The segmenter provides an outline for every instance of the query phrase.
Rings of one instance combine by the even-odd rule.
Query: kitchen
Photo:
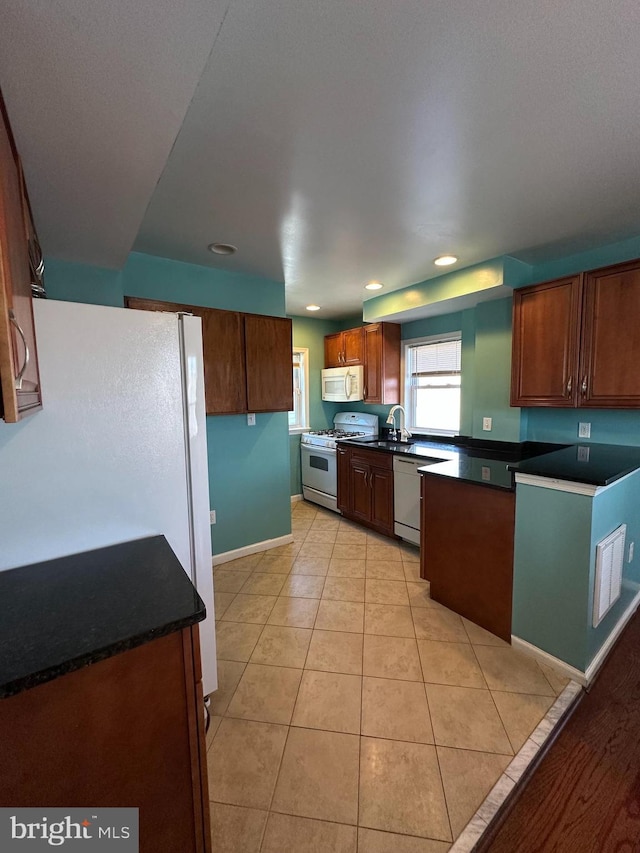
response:
[[[129,251],[152,189],[143,200],[142,209],[127,209],[132,236],[123,240],[118,252],[108,257],[85,244],[90,238],[108,231],[101,211],[77,205],[79,213],[65,223],[63,231],[74,236],[79,246],[72,246],[52,225],[56,217],[45,213],[53,207],[56,214],[75,205],[59,201],[66,198],[63,186],[55,185],[48,202],[43,187],[55,179],[70,186],[79,179],[73,169],[65,171],[62,163],[56,160],[56,151],[73,150],[79,162],[83,162],[81,152],[67,147],[76,143],[59,129],[36,150],[32,146],[32,122],[21,104],[40,104],[35,112],[48,117],[47,125],[51,131],[55,104],[67,125],[75,126],[69,117],[75,114],[69,103],[86,104],[88,100],[75,87],[78,79],[69,73],[65,86],[57,86],[61,93],[68,92],[69,101],[62,106],[44,87],[37,93],[30,91],[15,69],[22,67],[17,51],[25,58],[31,52],[17,36],[13,45],[3,44],[2,84],[8,83],[13,103],[22,115],[17,126],[25,143],[24,161],[37,224],[43,216],[48,219],[46,240],[42,235],[45,252],[48,298],[122,306],[125,296],[210,306],[225,310],[242,311],[283,317],[288,312],[293,318],[293,345],[309,348],[311,385],[309,427],[328,428],[342,405],[322,402],[319,392],[319,372],[323,365],[323,338],[327,335],[382,316],[392,322],[398,312],[414,310],[402,319],[402,340],[460,330],[462,334],[462,367],[461,432],[477,439],[487,438],[482,426],[483,417],[492,418],[491,439],[515,442],[526,440],[576,444],[578,423],[584,418],[571,409],[520,409],[509,406],[511,343],[511,301],[509,292],[502,292],[504,298],[468,305],[469,292],[485,290],[488,277],[498,287],[512,288],[538,281],[546,281],[574,272],[640,257],[640,245],[634,228],[611,225],[611,232],[596,231],[594,237],[572,245],[559,220],[573,219],[563,210],[546,240],[565,239],[565,244],[544,257],[530,254],[526,261],[502,255],[501,251],[486,251],[484,257],[500,256],[500,263],[482,265],[482,255],[474,258],[479,264],[475,284],[464,281],[463,268],[473,278],[473,263],[464,260],[459,273],[434,277],[430,262],[446,246],[438,246],[429,256],[427,266],[424,254],[401,283],[414,300],[413,309],[404,304],[389,307],[379,314],[371,313],[373,307],[365,303],[364,315],[360,308],[365,293],[361,286],[360,301],[336,315],[325,314],[322,309],[318,320],[306,315],[303,302],[289,309],[285,297],[284,276],[269,272],[258,275],[255,270],[233,266],[242,258],[242,250],[221,267],[209,267],[204,247],[199,260],[194,255],[177,260],[167,259],[158,245],[166,245],[160,240],[154,245],[148,235],[135,244],[135,251]],[[299,436],[288,436],[285,413],[263,414],[257,413],[255,426],[248,426],[245,416],[208,417],[207,424],[210,508],[216,512],[216,522],[211,529],[212,550],[221,568],[234,557],[241,559],[263,553],[260,549],[286,547],[291,544],[291,497],[302,493],[299,471]],[[122,168],[122,156],[114,161],[105,154],[105,148],[113,148],[113,138],[129,140],[126,150],[135,161],[134,150],[147,150],[142,139],[133,141],[131,135],[136,121],[99,122],[99,117],[92,115],[92,125],[97,130],[90,144],[97,161],[110,164],[109,168],[89,170],[93,188],[83,192],[86,198],[99,198],[102,210],[122,210],[114,195],[129,199],[133,190],[131,181],[115,177],[129,172]],[[635,411],[589,409],[587,414],[593,442],[637,445],[639,420]],[[111,51],[118,50],[106,36],[108,26],[98,35],[88,24],[88,30],[77,35],[80,45],[83,37],[103,63],[128,70],[123,79],[115,76],[113,83],[123,91],[130,90],[131,78],[138,80],[131,63],[153,28],[131,29],[131,35],[123,34],[123,45],[129,36],[137,42],[119,63],[109,61],[104,45]],[[157,127],[158,134],[146,131],[147,138],[166,139],[166,152],[156,151],[162,162],[153,174],[138,163],[140,183],[144,176],[154,188],[185,112],[176,107],[171,116],[163,115],[167,130]],[[279,232],[279,256],[294,264],[295,254],[290,242],[304,209],[304,202],[291,197],[288,223]],[[262,114],[256,113],[256,151],[247,159],[261,164],[260,150],[283,149],[282,140]],[[391,274],[376,271],[374,261],[383,260],[373,249],[380,241],[374,238],[367,249],[371,268],[352,279],[363,282],[377,274],[384,282]],[[210,45],[204,35],[206,28],[194,26],[193,30],[201,37],[190,53],[194,66],[199,53],[203,64]],[[260,195],[269,195],[260,176],[268,173],[268,169],[255,167],[258,174],[249,175],[259,194],[251,208],[261,212]],[[316,265],[322,267],[316,274],[321,282],[337,279],[339,288],[344,280],[331,266]],[[361,410],[378,415],[381,425],[386,419],[390,406],[362,404]],[[433,316],[422,316],[415,306],[416,292],[419,301],[437,306]],[[218,235],[211,235],[212,222],[201,216],[207,227],[192,230],[209,235],[201,240],[203,247]],[[56,39],[51,39],[48,48],[53,53],[48,67],[64,67],[56,51]],[[68,523],[62,506],[51,506],[52,522]],[[331,183],[331,208],[337,207],[339,181]],[[424,229],[428,213],[415,213],[415,229]],[[489,224],[487,231],[500,232],[509,216]],[[179,193],[172,203],[176,210],[184,211],[189,207]],[[340,236],[328,240],[333,255],[339,256]],[[433,186],[433,174],[425,174],[416,184]],[[555,174],[547,182],[565,187],[566,196],[572,195]],[[334,174],[344,176],[344,165],[338,157]],[[388,170],[384,167],[372,170],[382,177],[393,172],[390,164]],[[353,223],[353,228],[340,228],[341,232],[360,233],[361,225]],[[149,100],[146,93],[138,106],[143,116]],[[37,539],[42,528],[40,521],[35,518],[33,536]],[[379,59],[385,72],[392,76],[383,52]],[[364,230],[379,235],[379,224],[373,223]],[[599,44],[606,44],[602,31],[613,25],[602,24]],[[384,207],[364,202],[361,210]],[[250,226],[260,234],[259,216]],[[388,151],[398,150],[394,140],[388,140]],[[232,72],[238,86],[243,76],[236,70]],[[218,139],[210,149],[223,149],[222,140]],[[168,104],[169,90],[175,92],[167,82],[164,98]],[[309,163],[303,173],[313,175],[313,164]],[[403,47],[401,39],[394,54],[402,55]],[[183,24],[177,20],[172,23],[177,33]],[[393,257],[393,247],[388,245],[384,254]],[[251,33],[254,28],[247,20],[241,21]],[[215,222],[220,233],[225,216]],[[229,174],[242,174],[241,169],[229,168]],[[320,187],[313,190],[319,199],[324,195]],[[572,24],[566,37],[572,39],[575,33]],[[59,43],[63,45],[74,35],[65,35]],[[192,68],[193,78],[198,78],[201,69]],[[324,40],[332,44],[331,34],[324,32]],[[380,186],[380,197],[386,197],[386,186]],[[253,97],[247,97],[252,110],[256,108]],[[621,179],[616,186],[634,185]],[[19,32],[31,32],[31,27],[19,27]],[[509,249],[524,245],[513,240]],[[517,184],[516,175],[504,184]],[[586,224],[580,223],[586,233],[593,233]],[[624,33],[616,32],[617,37],[624,43]],[[274,116],[280,114],[276,104],[272,108]],[[95,67],[87,57],[86,68]],[[287,277],[291,278],[295,271],[288,268]],[[494,55],[505,56],[498,47]],[[228,91],[234,91],[234,84],[229,82]],[[243,120],[240,126],[249,127],[250,123]],[[563,599],[567,599],[569,592],[563,589]],[[385,85],[382,79],[378,87],[382,91]],[[442,296],[446,290],[452,302]],[[273,26],[267,22],[265,26],[270,32]],[[327,305],[335,300],[327,295]],[[228,216],[234,206],[230,204],[227,209]],[[144,54],[150,64],[154,58]],[[182,78],[186,89],[190,83]],[[374,66],[368,72],[377,73]],[[443,148],[450,150],[445,140]],[[111,181],[113,188],[105,187]]]

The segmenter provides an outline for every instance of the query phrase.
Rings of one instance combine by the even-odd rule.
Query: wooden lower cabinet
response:
[[[513,491],[497,489],[433,475],[421,475],[421,523],[420,572],[422,578],[430,581],[431,598],[474,622],[507,642],[511,641],[514,530],[515,520],[515,495]]]
[[[387,454],[354,447],[343,446],[338,448],[338,507],[345,516],[394,538],[394,510],[393,457]]]
[[[202,693],[197,624],[76,671],[0,701],[0,798],[0,805],[7,807],[139,807],[140,852],[210,853],[211,848]]]

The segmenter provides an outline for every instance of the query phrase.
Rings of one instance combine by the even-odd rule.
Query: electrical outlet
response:
[[[491,472],[490,468],[486,466],[482,466],[481,471],[481,476],[483,481],[490,481],[491,477]]]
[[[482,427],[483,431],[491,431],[492,429],[492,418],[490,417],[484,417],[483,420],[483,425]]]
[[[591,423],[585,422],[580,422],[578,429],[578,438],[590,438],[591,432]]]
[[[216,511],[211,509],[210,514],[210,525],[212,525],[216,524]]]
[[[631,542],[629,545],[628,562],[631,563],[633,559],[634,551],[634,542]]]
[[[256,424],[256,415],[253,413],[249,413],[251,414],[247,414],[247,425],[250,426],[255,426]]]

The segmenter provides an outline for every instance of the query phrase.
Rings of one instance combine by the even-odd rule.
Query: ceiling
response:
[[[382,280],[386,293],[439,274],[432,259],[453,251],[461,268],[505,253],[532,263],[640,234],[640,5],[634,0],[423,0],[181,0],[4,0],[0,48],[0,79],[23,158],[44,254],[118,269],[132,250],[284,280],[288,314],[303,314],[311,301],[321,305],[318,317],[344,317],[360,313],[367,280]],[[206,251],[214,240],[237,245],[237,255],[222,258]]]

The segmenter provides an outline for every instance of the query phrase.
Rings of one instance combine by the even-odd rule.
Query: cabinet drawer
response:
[[[352,462],[357,462],[381,469],[392,470],[393,466],[393,457],[390,453],[364,450],[352,448],[351,453]]]

